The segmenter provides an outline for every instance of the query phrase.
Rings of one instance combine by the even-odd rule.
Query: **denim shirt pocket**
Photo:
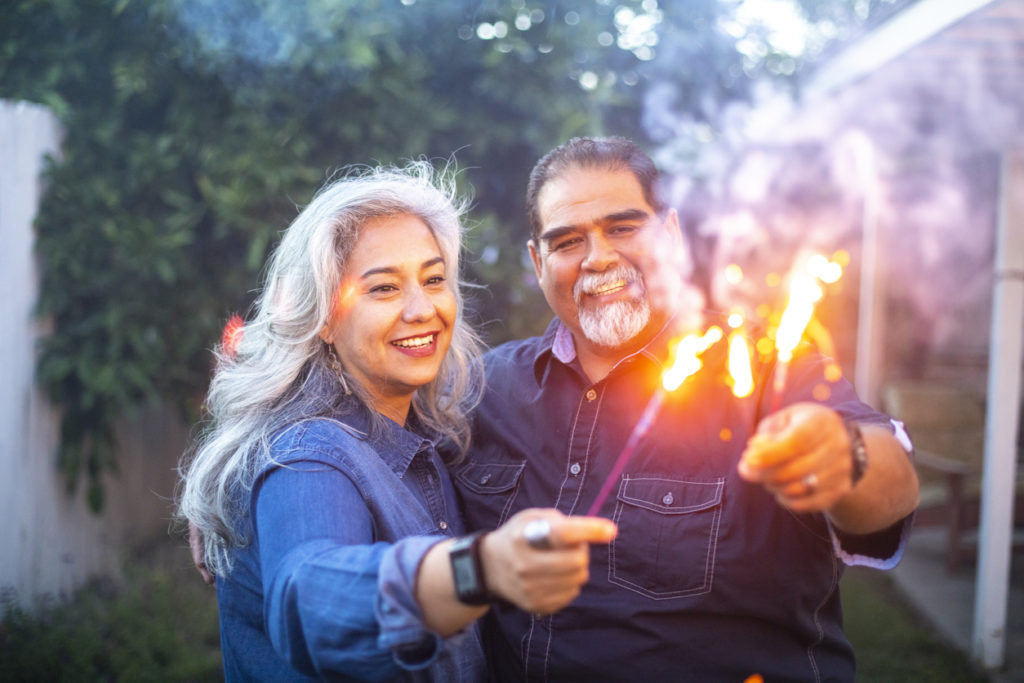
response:
[[[491,463],[467,462],[459,467],[454,473],[456,484],[464,498],[470,501],[467,505],[467,514],[471,519],[475,528],[496,528],[506,521],[511,505],[525,466],[525,462],[513,463]]]
[[[675,479],[648,475],[638,476],[625,475],[620,485],[613,520],[619,525],[619,533],[609,548],[609,582],[654,599],[678,598],[700,595],[711,591],[722,506],[725,478],[698,481]]]

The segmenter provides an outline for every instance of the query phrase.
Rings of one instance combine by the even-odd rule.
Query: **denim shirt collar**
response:
[[[552,358],[567,366],[576,368],[582,374],[582,368],[579,363],[571,330],[556,316],[551,322],[542,337],[533,361],[534,376],[539,386],[544,384]],[[687,316],[677,315],[670,319],[647,345],[620,360],[616,367],[628,358],[637,357],[644,357],[662,369],[666,368],[669,357],[669,343],[673,337],[680,333],[680,328]]]
[[[411,410],[405,428],[384,415],[376,421],[377,430],[372,428],[371,417],[365,408],[356,404],[354,400],[344,406],[345,413],[334,416],[364,437],[369,445],[377,451],[381,458],[397,476],[403,477],[415,457],[422,452],[428,452],[436,446],[437,436],[424,436],[426,429]]]

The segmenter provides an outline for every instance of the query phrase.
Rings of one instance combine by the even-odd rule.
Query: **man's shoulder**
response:
[[[514,340],[503,343],[489,350],[484,357],[485,366],[489,373],[516,369],[524,367],[531,368],[540,353],[544,351],[546,345],[545,338],[540,336]]]

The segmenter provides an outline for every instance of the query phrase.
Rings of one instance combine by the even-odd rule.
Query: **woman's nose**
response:
[[[434,316],[435,309],[429,295],[420,287],[413,287],[407,294],[403,303],[403,320],[407,322],[419,322],[430,319]]]

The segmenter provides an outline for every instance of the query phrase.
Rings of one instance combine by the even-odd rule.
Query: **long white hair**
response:
[[[330,348],[318,335],[330,318],[345,266],[362,228],[370,218],[402,214],[416,215],[429,227],[439,244],[458,307],[451,345],[435,379],[415,392],[412,408],[421,425],[451,440],[463,453],[469,442],[468,412],[477,404],[482,390],[481,341],[464,319],[459,264],[462,230],[460,219],[469,202],[457,193],[451,165],[437,172],[427,160],[416,160],[403,167],[353,167],[323,187],[288,228],[269,261],[262,290],[250,318],[234,336],[237,344],[217,346],[217,365],[205,403],[208,418],[204,431],[179,468],[179,515],[198,527],[205,540],[205,563],[216,573],[225,574],[231,570],[231,549],[248,543],[247,501],[255,475],[270,462],[269,441],[275,432],[295,421],[332,412],[349,392],[365,407],[369,406],[366,391],[343,369],[331,368]]]

